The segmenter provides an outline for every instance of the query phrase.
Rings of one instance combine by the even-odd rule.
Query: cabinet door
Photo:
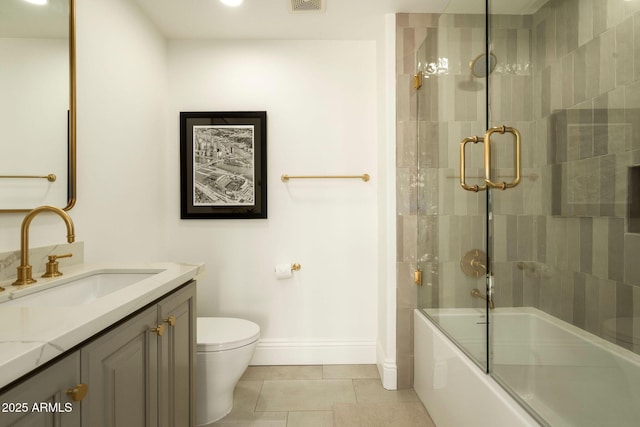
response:
[[[79,360],[79,353],[75,352],[41,372],[24,381],[0,395],[0,426],[50,427],[54,426],[75,427],[80,427],[80,402],[73,401],[67,394],[67,390],[72,389],[80,383]]]
[[[160,361],[161,369],[159,379],[160,401],[159,407],[160,413],[159,425],[163,427],[186,427],[195,425],[195,377],[194,373],[196,357],[196,335],[195,304],[196,292],[195,281],[189,284],[160,302],[158,306],[160,319],[167,327],[167,331],[161,340]]]
[[[158,334],[151,329],[157,326],[157,310],[155,306],[144,311],[88,344],[81,349],[81,377],[89,388],[89,392],[82,405],[82,425],[94,427],[105,426],[120,426],[151,427],[157,426],[157,410]]]

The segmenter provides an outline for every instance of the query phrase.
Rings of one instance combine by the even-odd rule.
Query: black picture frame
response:
[[[180,177],[181,199],[181,219],[248,219],[267,218],[267,127],[265,110],[250,112],[180,112]]]

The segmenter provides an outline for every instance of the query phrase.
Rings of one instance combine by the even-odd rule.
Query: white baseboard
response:
[[[310,365],[333,364],[376,364],[376,341],[290,341],[265,339],[258,341],[255,352],[249,365]]]
[[[383,387],[387,390],[397,390],[397,365],[396,361],[386,357],[386,355],[383,348],[379,344],[377,355],[377,365]]]
[[[397,364],[385,361],[379,369],[381,377],[383,387],[387,390],[397,390]]]

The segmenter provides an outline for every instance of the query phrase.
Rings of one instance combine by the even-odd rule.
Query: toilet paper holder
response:
[[[301,270],[301,265],[298,263],[283,263],[275,266],[274,272],[276,277],[278,280],[289,279],[293,277],[293,272]]]

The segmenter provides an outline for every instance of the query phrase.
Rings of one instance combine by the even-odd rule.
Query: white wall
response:
[[[165,163],[168,140],[167,104],[166,42],[129,0],[92,0],[77,2],[77,69],[78,99],[77,128],[78,150],[78,202],[70,213],[76,224],[76,239],[85,241],[86,261],[151,261],[166,260],[168,251],[165,237],[167,219],[175,212],[166,212],[164,200],[172,190],[165,186],[166,167]]]
[[[169,45],[169,71],[172,131],[167,165],[168,187],[172,189],[164,210],[175,212],[167,233],[171,257],[204,261],[209,272],[199,285],[199,314],[204,315],[241,316],[255,321],[262,327],[262,337],[253,363],[374,363],[377,328],[377,110],[376,45],[370,41],[255,41],[215,42],[171,41]],[[180,111],[255,111],[267,111],[268,135],[268,220],[178,220],[178,115]],[[285,185],[279,178],[284,174],[371,174],[372,181],[350,180],[292,181]],[[289,280],[276,280],[273,273],[274,265],[285,262],[299,262],[303,268]]]

